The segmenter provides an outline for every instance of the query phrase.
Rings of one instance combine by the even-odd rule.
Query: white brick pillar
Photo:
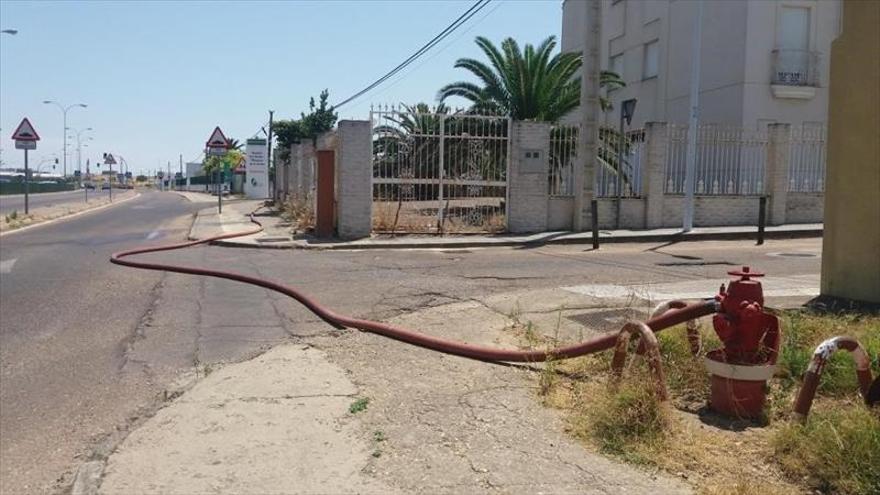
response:
[[[280,183],[280,192],[281,190],[280,200],[286,201],[290,194],[290,156],[283,160],[278,160],[279,150],[280,149],[276,148],[273,155],[276,159],[276,164],[281,164],[280,165],[281,173],[279,179],[278,165],[276,165],[276,183]]]
[[[549,193],[548,178],[551,124],[542,122],[522,122],[514,121],[511,125],[511,152],[508,182],[508,231],[512,233],[540,232],[547,230],[548,220]]]
[[[291,186],[292,194],[295,198],[300,199],[302,198],[302,178],[303,156],[302,143],[296,143],[291,145]]]
[[[647,122],[645,126],[645,134],[646,158],[642,168],[642,193],[645,199],[644,203],[645,207],[645,228],[659,228],[663,226],[663,205],[665,189],[665,169],[669,148],[669,139],[667,122]]]
[[[768,143],[767,158],[765,170],[765,191],[769,197],[768,212],[768,225],[780,225],[786,223],[786,207],[788,188],[788,177],[791,133],[790,124],[781,123],[768,125]]]
[[[337,204],[337,230],[340,238],[349,239],[369,236],[371,231],[372,185],[371,154],[371,121],[342,120],[338,123],[336,152],[337,180],[336,200]]]
[[[601,0],[587,0],[584,18],[581,23],[584,27],[583,59],[580,102],[579,112],[581,112],[578,152],[578,159],[574,169],[574,216],[572,224],[574,231],[583,231],[591,229],[591,202],[594,196],[594,178],[597,165],[598,136],[600,109],[600,71],[601,23]]]

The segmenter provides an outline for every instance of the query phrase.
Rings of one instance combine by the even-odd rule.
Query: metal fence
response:
[[[373,148],[373,230],[381,232],[496,232],[506,229],[506,203],[510,121],[507,117],[458,113],[423,113],[410,108],[385,107],[371,112]]]
[[[594,176],[594,194],[598,197],[616,197],[619,188],[623,197],[636,197],[641,195],[642,189],[641,171],[646,149],[643,129],[626,133],[626,139],[621,142],[623,149],[622,174],[618,174],[618,147],[617,132],[609,128],[603,128],[600,132],[600,140],[599,165]],[[559,126],[551,128],[549,187],[550,197],[570,197],[574,195],[574,168],[577,164],[578,126]]]
[[[802,127],[792,127],[791,132],[788,175],[788,192],[824,192],[824,182],[826,163],[826,128],[822,126],[804,126]]]
[[[703,195],[755,195],[764,193],[764,173],[766,165],[768,139],[766,131],[704,125],[697,128],[695,180],[695,193]],[[665,174],[666,179],[665,190],[666,194],[684,194],[688,133],[688,126],[668,125],[669,145]]]

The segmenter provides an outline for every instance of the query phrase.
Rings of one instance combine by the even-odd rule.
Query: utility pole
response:
[[[272,155],[273,121],[273,117],[274,111],[269,109],[269,123],[267,141],[267,168],[271,166],[274,174],[273,183],[273,190],[271,195],[274,200],[275,195],[274,191],[277,189],[277,172],[274,167],[272,167]]]
[[[183,171],[182,154],[179,154],[179,177],[182,181],[183,177]],[[181,186],[182,185],[178,184],[178,190],[180,190]]]
[[[168,189],[169,191],[173,189],[172,186],[170,170],[170,161],[171,160],[167,161],[167,169],[168,185],[169,185]]]
[[[694,28],[694,35],[692,47],[692,69],[690,87],[690,114],[687,141],[687,148],[685,178],[684,184],[685,192],[685,206],[683,214],[683,232],[689,232],[693,226],[696,155],[696,144],[698,134],[699,112],[700,61],[701,53],[701,31],[704,1],[697,1],[697,13]]]

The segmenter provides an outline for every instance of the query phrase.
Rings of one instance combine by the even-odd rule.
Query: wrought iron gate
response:
[[[373,148],[373,230],[379,232],[410,232],[433,233],[464,232],[498,232],[506,229],[506,203],[509,151],[509,119],[505,117],[459,113],[425,113],[412,108],[385,107],[371,112]]]

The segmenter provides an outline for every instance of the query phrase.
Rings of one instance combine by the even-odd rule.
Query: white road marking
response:
[[[563,289],[573,293],[602,298],[624,298],[635,297],[651,301],[659,301],[675,299],[694,299],[711,297],[717,293],[722,282],[728,284],[726,279],[707,279],[668,283],[623,285],[611,284],[589,284],[565,287]],[[819,294],[819,274],[811,274],[786,277],[770,277],[761,279],[765,297],[808,296],[815,296]]]
[[[11,272],[13,266],[17,260],[18,259],[8,259],[10,260],[0,261],[0,274],[6,274]]]
[[[146,238],[147,240],[151,240],[156,238],[160,235],[160,231],[157,229],[158,230],[154,230],[148,234]]]

